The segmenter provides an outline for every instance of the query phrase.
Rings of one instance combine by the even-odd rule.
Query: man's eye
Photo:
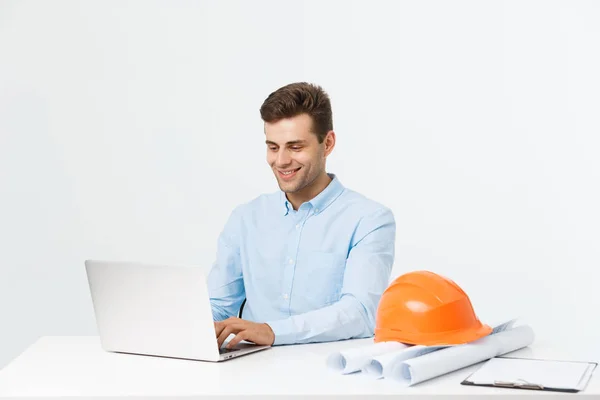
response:
[[[299,150],[303,147],[297,146],[292,146],[291,149],[294,150]]]
[[[277,147],[270,146],[269,149],[273,151],[277,150]]]

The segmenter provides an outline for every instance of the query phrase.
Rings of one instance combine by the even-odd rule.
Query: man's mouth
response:
[[[291,170],[287,170],[283,171],[284,170],[278,170],[278,173],[281,178],[285,180],[287,180],[292,179],[301,168],[302,167],[295,169]]]

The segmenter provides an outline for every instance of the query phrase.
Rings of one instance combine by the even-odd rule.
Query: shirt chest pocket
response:
[[[324,252],[316,252],[299,252],[297,259],[297,263],[295,271],[293,293],[294,291],[294,299],[299,299],[290,306],[297,312],[305,312],[323,307],[332,303],[336,302],[339,298],[343,282],[346,258],[344,254]]]

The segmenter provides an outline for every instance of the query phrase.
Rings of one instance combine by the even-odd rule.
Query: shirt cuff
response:
[[[272,321],[267,321],[266,324],[270,326],[275,336],[275,339],[273,345],[277,345],[292,344],[296,342],[296,330],[292,318],[288,318],[280,320]]]

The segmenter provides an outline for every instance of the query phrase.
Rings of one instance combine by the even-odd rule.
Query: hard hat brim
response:
[[[376,329],[375,334],[375,342],[381,342],[392,341],[401,342],[406,344],[430,346],[456,345],[472,342],[490,334],[493,330],[489,325],[482,324],[475,328],[471,329],[456,331],[437,333],[429,335],[421,333],[416,335],[394,330],[386,329]]]

